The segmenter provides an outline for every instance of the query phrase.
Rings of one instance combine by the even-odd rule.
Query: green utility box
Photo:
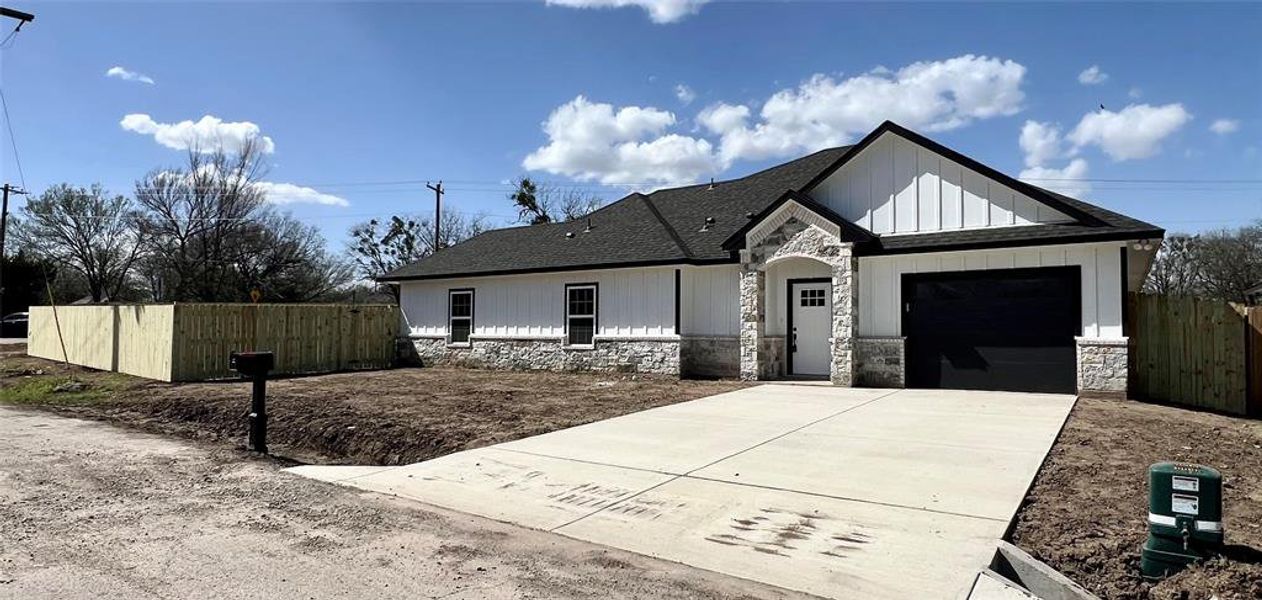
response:
[[[1172,575],[1190,564],[1207,558],[1219,552],[1224,544],[1224,531],[1222,523],[1222,475],[1214,469],[1202,466],[1162,461],[1149,468],[1149,494],[1148,537],[1142,551],[1141,570],[1145,578],[1157,579]]]

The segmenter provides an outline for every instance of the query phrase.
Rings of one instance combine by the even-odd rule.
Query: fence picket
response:
[[[374,369],[391,367],[399,319],[395,305],[365,305],[191,304],[179,303],[163,305],[75,306],[64,310],[62,329],[73,363],[124,372],[167,381],[193,381],[236,376],[228,368],[228,352],[244,350],[270,350],[276,352],[276,374],[301,374],[353,369]],[[59,344],[48,307],[32,307],[29,354],[60,361]]]
[[[1132,387],[1131,395],[1137,399],[1187,405],[1236,414],[1262,413],[1262,363],[1262,333],[1262,308],[1242,309],[1224,301],[1172,296],[1133,294],[1129,300],[1131,308],[1130,335],[1134,340],[1135,355],[1130,362]]]

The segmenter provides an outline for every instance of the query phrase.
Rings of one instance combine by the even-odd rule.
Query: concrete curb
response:
[[[996,573],[1017,584],[1034,596],[1042,600],[1101,600],[1048,565],[1039,561],[1021,549],[1005,541],[1000,541],[991,568]]]

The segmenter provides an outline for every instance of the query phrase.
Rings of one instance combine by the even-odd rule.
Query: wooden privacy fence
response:
[[[55,321],[52,307],[31,307],[27,353],[46,359],[63,360],[63,349],[69,362],[103,370],[111,370],[164,381],[196,381],[237,376],[227,367],[230,351],[255,350],[276,352],[276,374],[302,374],[348,370],[388,368],[393,362],[399,319],[396,307],[388,305],[251,304],[176,304],[158,305],[57,306]]]
[[[1128,302],[1128,330],[1132,341],[1130,360],[1130,395],[1139,399],[1186,405],[1241,415],[1262,416],[1262,307],[1248,308],[1223,301],[1176,296],[1132,294]]]

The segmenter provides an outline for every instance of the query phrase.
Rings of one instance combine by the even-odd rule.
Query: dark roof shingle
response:
[[[1094,205],[1021,182],[888,121],[855,145],[828,149],[734,180],[653,191],[648,194],[633,193],[596,211],[586,218],[570,222],[506,228],[486,232],[379,277],[383,281],[670,264],[709,264],[736,261],[735,253],[723,243],[790,191],[806,193],[884,132],[893,132],[978,170],[1069,214],[1079,222],[1029,225],[910,234],[885,234],[872,241],[857,244],[855,253],[868,255],[1005,246],[1017,246],[1163,236],[1162,229]]]
[[[747,213],[757,214],[787,191],[802,186],[845,151],[845,147],[828,149],[737,179],[715,183],[660,190],[647,194],[633,193],[590,214],[591,232],[585,232],[588,220],[505,228],[489,231],[386,274],[378,279],[385,281],[526,272],[656,264],[720,262],[729,260],[732,254],[722,247],[723,242],[748,221]],[[715,221],[704,228],[707,216]]]

